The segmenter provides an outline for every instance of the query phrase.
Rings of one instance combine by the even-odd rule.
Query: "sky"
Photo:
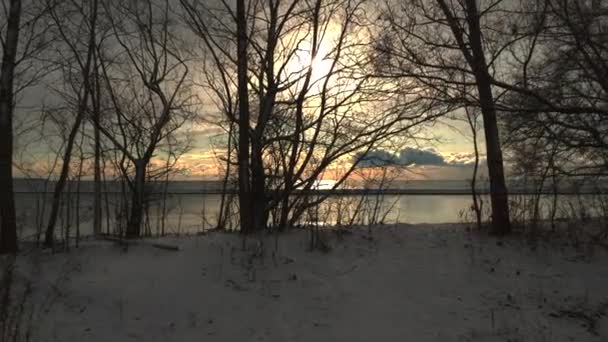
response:
[[[369,154],[369,158],[373,159],[380,154],[379,160],[386,160],[385,156],[390,155],[397,164],[405,166],[408,172],[403,172],[400,177],[410,179],[447,180],[463,180],[470,179],[473,171],[474,154],[469,125],[463,121],[444,118],[432,126],[425,128],[425,133],[436,138],[431,142],[419,141],[417,145],[404,146],[400,151],[376,151]],[[179,175],[179,179],[212,179],[217,177],[216,160],[212,138],[218,135],[218,130],[212,126],[202,127],[193,132],[194,140],[192,149],[181,157],[179,166],[190,170],[187,174]],[[479,135],[481,160],[480,169],[480,177],[485,177],[486,173],[484,144],[483,143],[483,134]],[[381,163],[367,163],[363,162],[359,165],[370,167],[384,165]]]
[[[408,178],[423,179],[469,179],[472,173],[473,151],[468,124],[463,121],[444,118],[432,125],[426,127],[424,133],[427,137],[432,137],[431,141],[417,141],[393,151],[373,151],[377,154],[390,155],[411,172],[405,173]],[[189,126],[189,135],[193,138],[191,148],[180,157],[177,167],[186,171],[177,176],[181,179],[217,179],[219,174],[217,155],[223,153],[213,145],[212,141],[221,131],[212,124],[197,123]],[[62,135],[51,124],[40,124],[30,132],[16,138],[16,155],[22,167],[15,168],[15,176],[25,176],[24,169],[28,169],[38,176],[44,176],[50,165],[55,164],[55,158],[62,147],[58,142],[53,143],[39,137],[43,136]],[[40,108],[49,108],[57,104],[56,98],[53,94],[47,81],[47,84],[28,89],[20,96],[16,110],[17,126],[23,122],[29,122],[39,116]],[[322,73],[327,67],[327,61],[320,60],[315,65],[315,70]],[[214,109],[205,109],[212,113]],[[484,147],[480,144],[482,151]]]
[[[378,153],[391,156],[408,170],[399,177],[411,179],[446,180],[457,180],[470,179],[473,171],[474,154],[469,125],[464,121],[445,118],[431,125],[426,126],[423,132],[425,136],[433,137],[432,141],[419,141],[396,151],[376,151],[369,155],[372,157]],[[213,145],[213,139],[222,133],[220,129],[212,124],[200,123],[188,127],[192,142],[191,148],[180,157],[177,166],[184,171],[177,175],[175,179],[188,180],[209,180],[218,179],[220,173],[216,156],[223,152]],[[52,126],[47,123],[36,128],[28,134],[16,138],[16,153],[17,163],[26,166],[13,169],[16,177],[25,177],[24,168],[31,170],[29,176],[45,177],[49,166],[53,164],[59,145],[55,146],[47,141],[39,139],[42,135],[53,135]],[[21,98],[16,111],[16,127],[20,127],[20,122],[35,122],[39,108],[53,104],[52,96],[44,89],[29,89]],[[485,177],[483,134],[479,135],[481,154],[480,177]],[[363,162],[362,166],[373,166]]]

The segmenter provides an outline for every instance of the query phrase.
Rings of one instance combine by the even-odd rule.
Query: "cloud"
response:
[[[214,136],[222,134],[226,133],[225,132],[222,128],[215,125],[210,125],[206,126],[200,126],[195,128],[188,132],[190,134],[196,136],[202,136],[207,137]]]
[[[362,168],[383,166],[398,165],[399,163],[399,158],[395,155],[393,153],[382,150],[376,150],[365,153],[359,152],[355,155],[354,160],[359,160],[358,167]]]
[[[475,157],[474,153],[467,153],[461,152],[459,153],[452,153],[444,157],[447,163],[447,164],[457,166],[465,166],[474,165]],[[480,164],[485,162],[485,156],[480,156]]]
[[[361,152],[355,155],[354,160],[359,160],[358,167],[365,168],[365,167],[398,166],[473,166],[475,157],[473,153],[467,153],[463,152],[444,155],[433,149],[428,148],[424,149],[407,147],[397,153],[390,152],[383,150],[377,150],[371,151],[366,154]],[[481,156],[480,164],[485,162],[484,156]]]
[[[399,152],[399,165],[427,165],[442,166],[447,164],[443,156],[436,151],[431,149],[420,149],[408,147]]]
[[[364,168],[367,167],[392,166],[392,165],[409,166],[415,165],[420,166],[424,165],[443,166],[447,164],[443,156],[436,151],[431,149],[420,149],[408,147],[396,153],[394,153],[383,150],[378,150],[370,151],[367,153],[360,152],[355,155],[354,160],[359,160],[358,167]]]

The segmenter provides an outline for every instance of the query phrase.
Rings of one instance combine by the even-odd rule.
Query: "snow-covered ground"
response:
[[[608,253],[601,247],[573,247],[557,242],[539,244],[536,249],[520,239],[498,239],[468,233],[459,225],[399,225],[374,228],[370,237],[366,229],[356,229],[340,235],[330,232],[323,233],[331,251],[308,251],[309,231],[296,231],[280,235],[276,253],[274,236],[266,238],[263,246],[250,239],[244,252],[240,235],[221,233],[162,239],[161,243],[179,246],[179,251],[163,250],[151,245],[159,240],[144,240],[125,248],[109,241],[89,240],[67,253],[20,256],[19,273],[35,279],[37,313],[33,330],[39,341],[329,341],[608,341]],[[263,258],[254,255],[263,250]]]

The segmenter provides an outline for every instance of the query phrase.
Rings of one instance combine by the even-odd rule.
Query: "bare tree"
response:
[[[366,152],[393,139],[411,139],[419,125],[440,115],[428,99],[414,91],[416,85],[402,85],[401,101],[396,100],[392,82],[372,77],[373,53],[368,47],[372,39],[369,19],[364,13],[372,4],[362,0],[270,1],[247,1],[245,14],[236,12],[228,3],[210,4],[199,1],[183,0],[184,16],[192,31],[199,37],[203,47],[201,59],[207,66],[206,87],[220,104],[221,110],[232,123],[239,124],[239,136],[246,133],[250,142],[249,151],[239,148],[238,153],[248,153],[250,163],[248,181],[255,198],[252,205],[251,223],[241,222],[242,229],[247,230],[249,224],[256,231],[267,227],[272,212],[280,216],[271,218],[282,228],[293,225],[306,211],[327,199],[327,194],[313,198],[308,196],[319,180],[327,174],[336,178],[336,189],[355,171],[358,160],[351,157],[358,152]],[[247,31],[247,53],[233,43],[240,34],[242,15],[246,15]],[[240,126],[242,98],[246,95],[250,105],[249,128]],[[353,160],[345,172],[340,174],[330,172],[340,160]],[[242,87],[242,58],[248,59],[247,90]],[[239,161],[239,167],[247,167],[243,156]]]
[[[3,53],[0,74],[0,254],[17,252],[17,238],[15,208],[13,191],[12,168],[13,130],[12,120],[14,105],[13,100],[15,64],[19,39],[19,30],[21,14],[21,0],[11,0],[7,25],[6,38],[3,42]]]
[[[131,238],[140,236],[146,197],[146,183],[149,178],[158,176],[160,170],[150,169],[151,163],[161,143],[181,127],[190,115],[185,106],[189,99],[185,85],[188,67],[185,61],[180,55],[179,41],[170,17],[169,0],[157,2],[135,3],[109,2],[104,4],[112,31],[112,38],[96,49],[100,59],[103,81],[106,95],[112,106],[113,115],[107,115],[97,123],[99,130],[111,143],[121,156],[115,163],[128,184],[131,196],[126,235]]]
[[[240,213],[241,231],[245,233],[256,229],[258,222],[255,216],[257,213],[254,208],[249,172],[250,164],[250,123],[248,81],[248,57],[247,48],[249,44],[248,39],[247,27],[248,23],[247,9],[245,6],[245,0],[237,0],[236,8],[237,44],[237,75],[238,103],[238,125],[239,129],[238,142],[238,176]],[[263,196],[263,192],[257,194]]]
[[[493,232],[499,235],[509,234],[510,230],[509,210],[503,163],[502,152],[499,136],[495,95],[492,86],[494,66],[504,47],[512,44],[511,37],[495,37],[489,27],[496,23],[491,21],[501,9],[496,7],[503,1],[486,2],[480,7],[476,0],[453,1],[438,0],[430,2],[416,1],[394,7],[388,6],[383,15],[387,24],[383,33],[386,43],[378,46],[389,62],[379,71],[383,76],[394,78],[401,77],[418,79],[425,87],[436,90],[434,96],[440,101],[457,108],[474,105],[480,108],[483,118],[487,159],[491,190],[492,220]],[[464,86],[475,91],[468,91],[464,96],[460,90]]]
[[[101,234],[102,230],[102,174],[102,167],[101,163],[102,155],[102,147],[101,134],[98,123],[100,122],[101,110],[101,90],[102,86],[101,83],[99,59],[95,50],[94,57],[93,82],[91,98],[92,106],[92,113],[91,113],[94,132],[93,140],[94,158],[94,178],[93,229],[94,234],[97,235]]]
[[[466,119],[471,131],[472,140],[474,155],[473,171],[471,179],[471,190],[473,203],[472,208],[476,218],[476,222],[478,230],[482,230],[483,220],[483,201],[477,191],[478,174],[479,172],[480,157],[478,137],[478,113],[473,109],[465,108],[466,115]]]
[[[507,93],[500,105],[504,113],[503,122],[513,147],[542,140],[544,148],[545,163],[551,162],[555,167],[557,173],[572,177],[605,175],[608,169],[606,129],[608,114],[606,107],[608,86],[606,82],[608,49],[605,14],[608,9],[604,0],[590,2],[545,0],[535,5],[523,6],[521,19],[511,24],[521,37],[521,43],[508,50],[514,66],[512,72],[502,79],[493,79],[495,86],[504,88]]]
[[[45,245],[50,248],[53,244],[57,217],[61,202],[60,197],[69,175],[70,165],[75,140],[87,113],[92,88],[91,77],[91,71],[93,67],[93,58],[96,47],[96,32],[98,12],[98,4],[95,0],[87,7],[81,7],[79,3],[73,2],[64,3],[66,7],[50,4],[50,12],[60,36],[71,56],[63,68],[67,80],[73,82],[71,86],[76,99],[74,119],[68,134],[63,154],[62,165],[59,177],[55,185],[52,205],[45,237]],[[85,25],[79,25],[75,31],[71,28],[66,27],[65,16],[74,16],[74,20],[79,20]],[[81,76],[76,80],[72,80],[72,75],[75,72]],[[87,39],[85,43],[81,43],[81,35],[85,35]],[[76,71],[70,66],[73,61],[77,67]],[[86,52],[81,52],[82,44]],[[59,61],[63,63],[67,61]]]
[[[490,182],[492,213],[492,222],[494,233],[502,235],[509,233],[511,229],[510,224],[508,198],[503,166],[502,150],[500,144],[495,103],[489,71],[482,42],[482,34],[480,22],[481,14],[476,0],[465,0],[466,22],[468,26],[468,35],[463,31],[461,24],[457,22],[455,10],[449,8],[445,0],[438,0],[439,4],[445,15],[460,49],[474,74],[478,92],[484,127],[487,160]]]

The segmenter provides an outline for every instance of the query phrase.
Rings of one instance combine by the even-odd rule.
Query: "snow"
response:
[[[109,241],[89,239],[68,253],[44,254],[31,253],[20,258],[19,271],[34,278],[39,301],[48,303],[40,310],[34,334],[38,341],[418,341],[604,341],[608,339],[608,320],[604,314],[608,305],[608,262],[605,249],[595,246],[575,248],[558,241],[542,243],[536,248],[517,237],[503,240],[466,232],[463,225],[399,225],[375,227],[370,233],[362,228],[342,232],[323,231],[322,236],[331,248],[330,252],[308,251],[309,232],[300,230],[258,240],[249,238],[243,252],[241,235],[215,232],[197,236],[142,240],[125,248]],[[151,246],[156,242],[179,246],[179,251],[162,250]]]

